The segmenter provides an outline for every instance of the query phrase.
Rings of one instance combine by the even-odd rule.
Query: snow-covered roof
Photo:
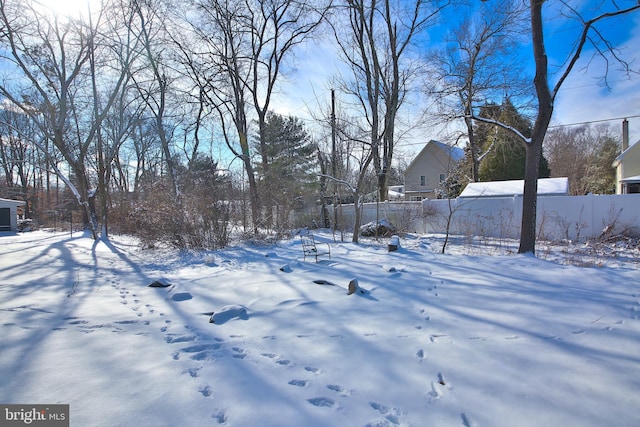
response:
[[[445,153],[449,155],[453,161],[458,162],[464,158],[464,150],[458,147],[448,145],[444,143],[433,140],[429,140],[425,145],[420,152],[416,155],[407,168],[407,170],[411,169],[421,156],[423,152],[431,146],[435,146]]]
[[[628,153],[635,150],[640,147],[640,140],[635,143],[631,145],[619,155],[617,157],[612,164],[613,167],[617,167]]]
[[[27,204],[26,203],[26,202],[18,200],[8,199],[0,198],[0,203],[5,204],[13,204],[18,206]]]
[[[511,197],[523,194],[524,184],[524,180],[509,180],[507,181],[477,182],[468,184],[462,192],[459,197]],[[560,178],[544,178],[538,179],[538,195],[568,195],[569,187],[568,178],[562,177]]]
[[[441,142],[433,140],[429,141],[429,143],[432,143],[439,147],[442,151],[448,152],[452,159],[458,162],[464,158],[464,150],[460,148],[455,146],[451,146]]]
[[[636,183],[640,182],[640,175],[635,175],[637,176],[633,176],[622,179],[621,182],[626,183]]]

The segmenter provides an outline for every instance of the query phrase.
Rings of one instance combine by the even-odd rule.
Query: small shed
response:
[[[464,198],[493,197],[507,197],[522,196],[524,191],[524,180],[509,180],[507,181],[479,182],[469,183],[462,192],[459,197]],[[541,196],[561,195],[565,196],[569,194],[569,187],[568,178],[562,177],[560,178],[542,178],[538,179],[537,195]]]
[[[4,199],[0,198],[0,231],[17,231],[18,207],[23,206],[27,203],[22,201],[8,199]]]

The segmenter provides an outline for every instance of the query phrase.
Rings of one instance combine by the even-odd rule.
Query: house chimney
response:
[[[622,126],[622,152],[623,152],[628,149],[629,145],[629,123],[626,117],[623,121]]]

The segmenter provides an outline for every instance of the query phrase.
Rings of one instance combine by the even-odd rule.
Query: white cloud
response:
[[[629,118],[630,138],[632,142],[640,140],[640,117],[631,117],[640,115],[640,73],[640,58],[636,58],[640,44],[640,19],[636,19],[627,21],[633,27],[630,37],[624,44],[622,52],[622,57],[630,62],[636,73],[629,76],[619,70],[619,65],[613,61],[609,62],[609,68],[607,77],[608,87],[604,86],[602,77],[607,73],[607,67],[605,61],[601,58],[593,58],[592,53],[586,51],[576,68],[566,81],[558,94],[555,105],[554,124],[566,124],[612,120],[608,123],[621,127],[622,119]]]

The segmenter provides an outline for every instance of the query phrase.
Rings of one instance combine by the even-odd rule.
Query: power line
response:
[[[549,129],[554,128],[566,127],[573,126],[606,122],[621,120],[633,118],[639,118],[640,115],[630,115],[628,116],[624,116],[606,119],[593,120],[589,121],[579,122],[573,123],[561,124],[550,126],[548,126]],[[408,146],[412,146],[423,145],[427,143],[423,141],[419,141],[417,142],[404,142],[398,145],[403,147]]]
[[[632,115],[628,116],[625,116],[613,118],[605,119],[595,120],[580,122],[565,124],[561,124],[550,126],[548,127],[551,128],[565,127],[572,126],[590,124],[597,123],[621,120],[632,118],[636,118],[640,117],[640,115]]]

